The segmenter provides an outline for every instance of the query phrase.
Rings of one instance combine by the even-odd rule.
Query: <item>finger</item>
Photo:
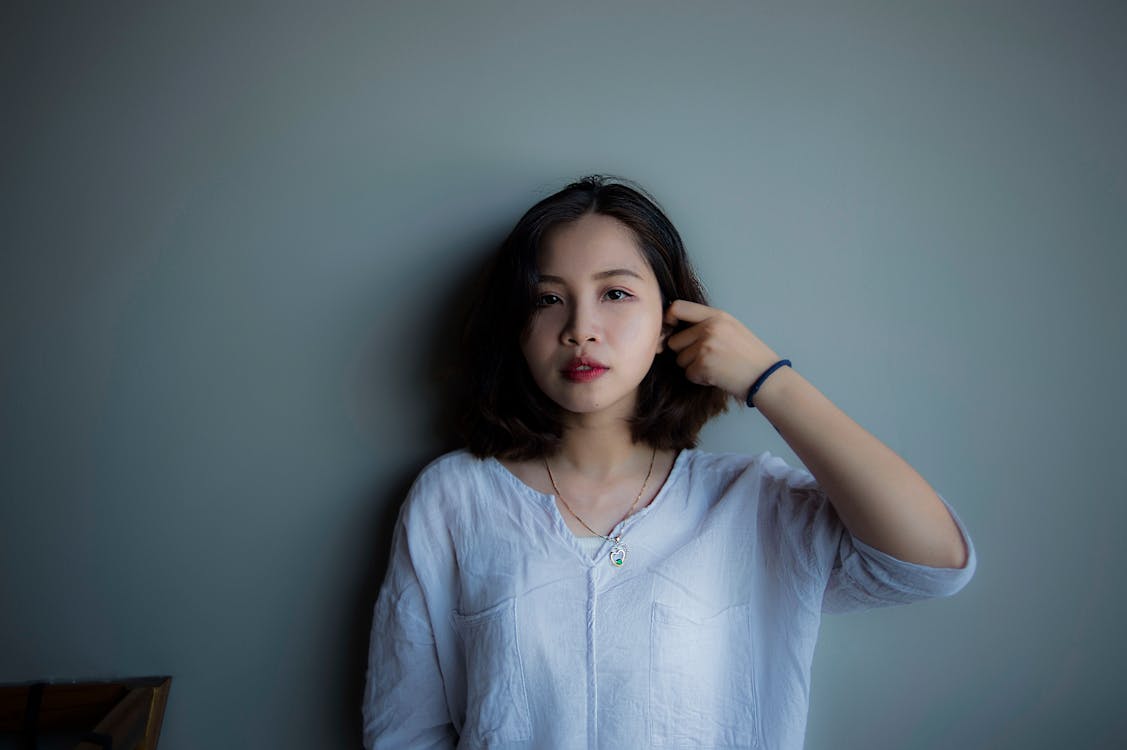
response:
[[[673,301],[666,310],[664,318],[666,323],[673,325],[679,322],[698,323],[714,315],[718,312],[715,308],[685,300],[678,299]]]
[[[686,347],[682,351],[677,353],[677,367],[686,370],[692,367],[693,362],[695,362],[701,350],[701,346],[699,342]]]
[[[693,325],[668,337],[665,344],[674,351],[680,351],[698,340],[705,333],[705,329],[699,325]]]

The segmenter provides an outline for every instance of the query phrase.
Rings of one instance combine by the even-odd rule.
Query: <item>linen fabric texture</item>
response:
[[[440,457],[421,472],[399,514],[389,568],[375,608],[363,710],[363,733],[366,748],[802,748],[808,707],[811,663],[822,612],[845,612],[954,594],[973,576],[977,558],[964,526],[952,512],[966,545],[969,559],[962,569],[934,568],[901,561],[850,536],[812,476],[767,453],[754,456],[683,450],[654,501],[615,527],[630,551],[621,569],[609,563],[610,543],[603,541],[595,554],[569,530],[552,497],[528,487],[497,461],[459,451]]]

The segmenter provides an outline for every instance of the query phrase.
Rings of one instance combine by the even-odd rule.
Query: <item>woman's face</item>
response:
[[[660,289],[653,271],[639,249],[633,232],[618,220],[601,214],[587,214],[574,222],[555,228],[545,241],[539,259],[538,304],[521,347],[536,385],[563,410],[578,415],[600,415],[628,419],[633,416],[637,389],[663,345],[663,308]]]

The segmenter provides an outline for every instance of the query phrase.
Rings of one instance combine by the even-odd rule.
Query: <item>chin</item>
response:
[[[625,419],[632,418],[634,409],[633,404],[626,405],[619,402],[597,399],[580,399],[572,398],[555,401],[566,413],[577,416],[587,416],[603,414],[620,416]]]
[[[555,402],[568,414],[582,415],[586,414],[597,413],[605,408],[603,404],[589,401],[573,399],[562,399]]]

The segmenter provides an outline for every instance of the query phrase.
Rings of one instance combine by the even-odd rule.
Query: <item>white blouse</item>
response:
[[[766,453],[751,456],[684,450],[678,455],[667,481],[651,503],[615,528],[629,552],[622,568],[610,563],[608,541],[594,557],[568,528],[552,496],[526,486],[495,459],[480,460],[462,450],[440,457],[420,473],[400,513],[388,573],[376,605],[363,710],[366,748],[802,748],[807,711],[811,663],[821,615],[954,594],[972,577],[976,560],[972,543],[956,517],[970,556],[962,569],[939,569],[900,561],[850,536],[810,474]]]

